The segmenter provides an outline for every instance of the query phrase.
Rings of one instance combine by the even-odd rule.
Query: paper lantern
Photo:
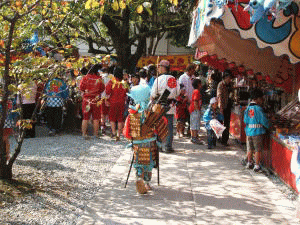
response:
[[[216,60],[217,59],[217,55],[213,55],[209,57],[213,60]]]
[[[224,58],[223,58],[219,60],[219,63],[225,64],[226,63],[226,59]]]
[[[245,72],[245,67],[242,65],[238,67],[238,72],[241,73]]]
[[[246,70],[248,71],[246,72],[248,76],[253,76],[254,74],[253,70],[252,69],[248,69],[250,70]]]
[[[232,63],[229,63],[228,66],[229,69],[232,69],[236,67],[236,65],[233,61]]]

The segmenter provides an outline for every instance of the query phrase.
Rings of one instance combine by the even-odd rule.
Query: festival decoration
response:
[[[39,31],[35,30],[33,35],[30,39],[26,39],[23,43],[24,47],[24,51],[25,53],[29,53],[33,51],[34,47],[38,44],[39,40],[38,36],[38,32]],[[37,47],[36,50],[43,56],[47,55],[46,54],[42,48],[41,47]]]
[[[249,10],[251,15],[250,19],[250,23],[253,24],[257,22],[265,15],[264,2],[263,0],[250,0],[249,5],[251,9],[252,10]]]
[[[142,68],[145,66],[147,66],[150,64],[158,64],[159,61],[162,60],[168,60],[170,63],[170,68],[173,72],[174,70],[178,71],[182,71],[185,70],[185,69],[188,64],[193,62],[193,55],[171,55],[167,56],[153,56],[141,57],[137,64],[137,67]]]
[[[235,0],[234,2],[228,1],[226,5],[222,6],[223,14],[219,17],[214,18],[221,18],[226,29],[237,30],[243,39],[255,39],[258,47],[264,49],[268,46],[272,48],[276,56],[288,55],[291,63],[297,63],[300,59],[300,52],[299,48],[300,40],[300,33],[299,29],[300,25],[300,1],[292,0]],[[202,5],[204,0],[200,0],[197,7],[194,12],[194,16],[190,34],[189,45],[191,46],[195,45],[197,41],[203,34],[204,29],[201,25],[205,24],[209,24],[211,19],[200,15],[199,12],[206,12]],[[212,1],[213,5],[219,4],[219,0]],[[211,13],[211,15],[216,15],[216,13]]]

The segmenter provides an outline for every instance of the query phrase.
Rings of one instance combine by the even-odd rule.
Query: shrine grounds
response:
[[[14,167],[14,179],[19,181],[7,191],[0,193],[0,224],[94,224],[297,224],[296,213],[297,195],[276,177],[267,171],[256,173],[243,167],[240,162],[245,153],[244,148],[231,139],[230,146],[225,148],[218,144],[216,149],[208,150],[205,145],[194,145],[186,138],[179,138],[175,136],[174,143],[175,154],[160,153],[160,186],[157,182],[157,169],[153,170],[152,191],[145,195],[138,195],[135,190],[135,174],[132,168],[127,187],[124,188],[132,153],[130,149],[124,147],[129,143],[124,139],[117,143],[106,135],[98,139],[84,140],[78,132],[65,133],[52,137],[47,136],[47,128],[39,126],[38,137],[29,139],[25,139],[21,153]],[[12,148],[15,143],[12,137]]]

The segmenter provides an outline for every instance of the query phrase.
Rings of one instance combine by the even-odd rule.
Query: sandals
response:
[[[147,189],[143,180],[137,180],[136,183],[136,189],[139,194],[146,194],[148,190]]]

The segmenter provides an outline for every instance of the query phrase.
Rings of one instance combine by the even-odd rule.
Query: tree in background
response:
[[[187,0],[178,2],[177,0],[148,0],[150,1],[140,0],[135,1],[129,0],[115,0],[111,1],[107,0],[79,0],[69,4],[69,11],[73,16],[66,19],[66,25],[68,28],[64,30],[66,36],[72,37],[82,41],[88,44],[90,53],[97,54],[107,54],[116,53],[120,66],[132,71],[141,56],[145,54],[154,55],[158,42],[166,32],[175,31],[178,37],[181,35],[187,35],[178,33],[186,30],[190,25],[190,16],[192,5]],[[146,38],[149,38],[149,45],[147,46]]]

